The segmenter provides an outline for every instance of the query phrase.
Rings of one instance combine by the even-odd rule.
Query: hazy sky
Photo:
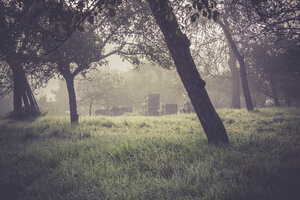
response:
[[[131,65],[128,61],[122,62],[122,59],[117,55],[113,55],[108,58],[110,68],[122,71],[127,71],[131,69]],[[48,82],[47,87],[43,88],[40,89],[35,91],[36,97],[38,98],[41,96],[46,95],[48,100],[48,101],[52,98],[54,98],[54,96],[51,92],[51,90],[57,90],[58,88],[58,80],[52,79]]]

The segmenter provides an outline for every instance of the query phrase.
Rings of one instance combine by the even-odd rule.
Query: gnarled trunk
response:
[[[229,142],[227,134],[224,126],[220,118],[214,108],[209,98],[205,88],[205,82],[202,80],[191,55],[189,47],[190,43],[188,39],[185,34],[180,31],[178,23],[174,14],[166,1],[147,0],[155,19],[163,34],[167,45],[175,64],[177,71],[188,94],[198,117],[206,134],[209,143],[217,144],[220,143],[227,143]],[[172,20],[169,20],[171,15]]]
[[[231,35],[228,29],[220,19],[218,19],[217,22],[221,27],[224,32],[226,38],[231,48],[239,63],[240,67],[240,74],[243,91],[247,109],[249,111],[255,110],[253,105],[252,100],[250,93],[247,77],[246,67],[245,65],[244,58],[240,53],[234,41],[233,40]]]
[[[78,123],[78,119],[79,117],[77,111],[77,107],[75,91],[74,86],[74,77],[71,75],[64,76],[64,77],[66,81],[67,88],[69,97],[69,101],[70,113],[71,123]]]

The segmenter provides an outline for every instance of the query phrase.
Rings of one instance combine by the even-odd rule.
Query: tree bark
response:
[[[30,103],[30,107],[33,109],[38,111],[39,109],[38,105],[31,89],[27,79],[25,75],[26,74],[22,74],[23,78],[24,89],[25,97],[28,98],[28,99]]]
[[[74,86],[74,77],[71,75],[67,75],[69,76],[64,76],[64,77],[66,81],[69,98],[69,102],[70,112],[71,123],[78,123],[78,119],[79,117],[77,111],[77,107],[75,91]]]
[[[36,101],[29,84],[25,75],[24,71],[16,69],[12,67],[11,67],[13,74],[13,79],[14,87],[13,91],[14,105],[14,112],[19,112],[23,109],[23,103],[25,107],[26,106],[30,107],[34,110],[39,110],[39,108]]]
[[[25,91],[25,89],[22,94],[22,96],[23,102],[25,107],[29,107],[30,106],[27,95]]]
[[[220,19],[218,19],[217,22],[221,27],[230,46],[239,63],[240,67],[240,74],[243,91],[247,109],[249,111],[255,110],[253,105],[252,100],[250,93],[247,77],[247,73],[245,64],[244,59],[244,58],[240,53],[234,41],[233,40],[231,35],[228,29]]]
[[[220,118],[214,108],[205,89],[205,82],[202,80],[191,55],[189,47],[190,43],[186,35],[181,32],[176,18],[166,0],[162,0],[158,1],[154,0],[147,0],[155,19],[163,34],[167,45],[176,67],[177,71],[188,94],[206,135],[209,143],[216,144],[222,143],[227,144],[229,141],[225,128]]]
[[[16,70],[12,70],[13,74],[13,82],[14,86],[13,89],[13,97],[14,105],[13,103],[14,112],[18,113],[19,112],[22,110],[22,82],[20,77],[20,73]]]
[[[237,61],[235,57],[231,48],[229,48],[229,56],[228,65],[229,65],[232,76],[232,80],[231,78],[232,84],[232,100],[231,107],[234,108],[239,109],[241,108],[240,99],[240,95],[239,78],[239,71],[236,65],[236,61]]]

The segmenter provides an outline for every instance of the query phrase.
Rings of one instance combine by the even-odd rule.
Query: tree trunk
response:
[[[26,94],[25,89],[22,94],[22,96],[23,102],[25,107],[29,107],[30,106],[27,95]]]
[[[75,93],[74,84],[74,77],[71,75],[67,76],[64,76],[64,77],[66,80],[67,88],[69,97],[69,101],[70,113],[71,123],[78,123],[78,119],[79,117],[77,111],[76,97]]]
[[[12,70],[13,74],[13,81],[14,85],[13,90],[13,97],[14,105],[13,103],[14,112],[18,113],[19,112],[22,110],[22,95],[23,91],[22,86],[22,79],[20,77],[20,73],[16,70]]]
[[[232,84],[232,102],[231,107],[234,108],[239,109],[241,108],[240,99],[240,95],[239,78],[239,71],[236,65],[236,59],[230,47],[229,49],[229,57],[230,55],[228,62],[232,76],[232,80],[231,78]]]
[[[205,88],[205,82],[202,80],[191,55],[189,47],[190,43],[186,35],[182,33],[180,29],[176,18],[168,4],[166,0],[162,0],[158,1],[154,0],[147,0],[155,19],[163,34],[167,45],[176,67],[178,73],[189,96],[198,117],[206,134],[209,143],[216,144],[223,143],[227,144],[229,142],[227,134],[224,126],[220,118],[214,108],[209,98]],[[169,20],[171,15],[172,20]]]
[[[21,70],[19,70],[11,68],[13,73],[13,77],[14,87],[13,91],[14,97],[14,111],[17,112],[21,111],[24,103],[24,106],[27,106],[32,108],[33,109],[38,111],[39,109],[36,101],[31,89],[24,72]],[[23,104],[22,102],[23,99]]]
[[[89,112],[89,116],[91,116],[92,112],[92,109],[93,99],[90,100]]]
[[[240,67],[240,74],[243,91],[247,109],[249,111],[255,110],[253,105],[252,100],[250,93],[247,77],[246,67],[245,65],[244,58],[240,53],[234,41],[233,40],[231,35],[228,29],[220,19],[218,19],[217,22],[221,27],[224,32],[224,33],[231,48],[239,63]]]
[[[22,74],[23,77],[24,91],[26,97],[24,98],[28,98],[28,99],[30,103],[30,107],[33,109],[38,111],[39,109],[38,105],[31,89],[27,79],[25,75],[26,74]],[[25,105],[25,102],[24,103]]]
[[[271,86],[272,94],[274,102],[276,107],[279,107],[280,105],[279,99],[278,96],[276,89],[274,80],[272,74],[271,77],[270,82]]]

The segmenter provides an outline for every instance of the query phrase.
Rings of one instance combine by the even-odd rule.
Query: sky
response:
[[[120,56],[116,55],[112,55],[107,59],[109,62],[109,66],[111,69],[115,69],[121,71],[127,71],[131,69],[131,65],[129,62],[125,61],[123,62]],[[46,95],[48,101],[51,101],[51,99],[54,99],[54,95],[50,92],[53,90],[57,90],[58,88],[58,80],[54,79],[51,79],[48,83],[46,87],[35,91],[35,92],[37,99],[42,96],[45,95]]]

